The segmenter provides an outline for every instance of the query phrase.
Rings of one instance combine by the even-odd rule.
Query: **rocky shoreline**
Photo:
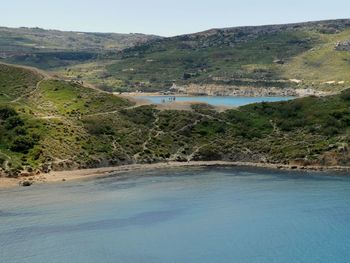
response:
[[[267,87],[258,87],[260,88],[249,86],[236,86],[228,85],[206,84],[201,85],[197,84],[190,84],[182,87],[178,86],[174,86],[172,89],[178,93],[182,94],[195,95],[218,96],[231,96],[254,97],[258,97],[289,96],[295,97],[316,96],[321,96],[332,95],[328,92],[319,91],[309,88],[289,88]]]
[[[139,105],[146,105],[150,103],[145,99],[139,99],[135,100],[132,98],[142,96],[142,97],[153,96],[168,96],[170,95],[179,97],[194,96],[227,96],[250,97],[296,97],[319,96],[324,96],[333,95],[337,92],[332,92],[320,91],[310,88],[289,88],[267,87],[239,86],[226,85],[208,84],[188,84],[190,85],[181,86],[173,85],[168,92],[135,92],[115,93],[115,95],[124,97],[131,100],[135,102]]]
[[[59,183],[70,181],[82,180],[121,174],[137,171],[147,171],[157,169],[168,169],[190,167],[241,167],[264,168],[281,170],[300,171],[330,171],[345,172],[350,171],[350,166],[320,166],[314,165],[306,166],[295,164],[280,164],[264,163],[242,162],[214,161],[192,161],[188,162],[165,162],[149,164],[133,164],[110,167],[105,167],[86,169],[59,171],[52,171],[48,173],[25,174],[16,178],[0,177],[0,189],[22,186],[30,186],[34,184]]]

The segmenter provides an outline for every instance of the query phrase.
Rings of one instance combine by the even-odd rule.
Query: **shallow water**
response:
[[[295,97],[247,97],[225,96],[188,96],[184,97],[178,96],[180,97],[176,97],[176,102],[198,102],[207,103],[214,106],[234,106],[236,107],[254,103],[263,102],[269,102],[284,101],[293,99]],[[172,96],[141,96],[137,98],[150,100],[154,104],[170,103],[174,101],[171,100]]]
[[[248,168],[187,168],[172,170],[162,170],[151,172],[130,174],[126,177],[115,177],[92,180],[84,182],[37,186],[7,190],[0,190],[0,262],[44,262],[85,262],[211,262],[349,262],[350,254],[350,178],[313,173],[289,172]]]

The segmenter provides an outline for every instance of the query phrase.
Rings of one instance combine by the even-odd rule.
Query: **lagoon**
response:
[[[132,173],[79,182],[68,182],[60,184],[36,185],[29,188],[0,189],[0,262],[43,263],[70,262],[74,263],[115,262],[149,263],[154,262],[189,262],[193,263],[218,262],[281,263],[308,262],[348,262],[350,255],[350,177],[332,173],[293,172],[250,168],[183,168]]]
[[[290,100],[296,97],[249,97],[227,96],[176,96],[176,102],[197,102],[206,103],[215,106],[221,106],[236,107],[254,103],[265,102],[270,102],[285,101]],[[171,99],[175,96],[137,96],[137,98],[150,100],[154,104],[170,103],[175,102]]]

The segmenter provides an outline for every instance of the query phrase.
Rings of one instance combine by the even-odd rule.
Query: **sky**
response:
[[[2,0],[0,12],[0,26],[17,27],[39,27],[47,29],[55,29],[71,31],[127,33],[138,33],[153,34],[165,36],[171,36],[202,31],[212,28],[255,25],[288,23],[341,18],[350,18],[350,0],[228,0],[7,0]]]

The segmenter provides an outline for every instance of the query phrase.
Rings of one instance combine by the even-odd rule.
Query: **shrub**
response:
[[[16,127],[23,126],[24,124],[23,120],[18,116],[16,115],[14,116],[12,116],[8,118],[7,119],[4,126],[5,126],[5,128],[9,130],[14,128]]]
[[[103,122],[98,121],[100,120],[95,119],[92,119],[85,121],[85,125],[88,130],[89,133],[93,135],[114,135],[116,134],[114,129],[110,124]]]
[[[2,166],[6,160],[6,158],[4,156],[0,156],[0,167],[2,167]]]
[[[37,142],[38,138],[34,138],[33,136],[25,135],[26,136],[21,135],[21,136],[16,137],[12,143],[11,147],[9,148],[13,151],[17,152],[26,153],[31,149],[32,149]]]
[[[334,136],[338,134],[339,134],[339,129],[335,127],[325,127],[323,131],[324,134],[328,136]]]
[[[17,114],[15,110],[9,107],[5,106],[0,106],[0,120],[5,120],[12,116],[16,116]]]
[[[350,89],[347,89],[343,91],[340,96],[343,100],[349,101],[350,99]]]
[[[23,126],[19,126],[15,128],[13,129],[15,130],[13,130],[16,135],[25,135],[27,134],[26,130]]]

